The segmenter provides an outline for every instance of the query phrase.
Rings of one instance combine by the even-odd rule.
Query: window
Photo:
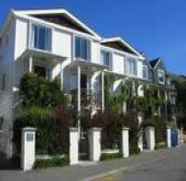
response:
[[[6,86],[6,74],[3,74],[2,77],[2,85],[1,89],[4,90],[5,90]]]
[[[147,65],[143,65],[143,77],[144,79],[148,79],[148,66]]]
[[[32,28],[32,47],[38,49],[50,51],[51,49],[51,29],[47,28],[43,26],[35,25],[33,25]]]
[[[111,68],[112,64],[112,56],[110,52],[102,50],[101,53],[101,62],[102,64],[107,66]]]
[[[137,75],[137,65],[136,60],[132,58],[128,58],[126,61],[126,73],[130,75]]]
[[[164,71],[159,69],[158,72],[158,81],[160,84],[164,84],[165,82],[165,72]]]
[[[76,58],[80,58],[86,60],[90,60],[90,42],[89,40],[78,37],[76,37],[75,40],[75,56]]]

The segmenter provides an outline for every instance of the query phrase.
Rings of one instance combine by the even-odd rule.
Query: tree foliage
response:
[[[63,93],[60,89],[60,85],[56,82],[58,81],[49,81],[37,76],[37,75],[30,73],[28,73],[23,76],[23,77],[20,84],[20,93],[23,98],[23,104],[26,106],[31,106],[48,107],[54,107],[58,105],[62,104],[64,105],[66,101]]]

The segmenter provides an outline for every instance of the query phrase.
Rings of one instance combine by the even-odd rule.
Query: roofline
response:
[[[102,41],[100,42],[104,43],[116,41],[120,41],[122,43],[130,49],[139,56],[144,59],[145,57],[139,52],[134,48],[126,41],[120,37],[112,37],[110,38],[106,38],[102,39]]]
[[[14,13],[24,15],[31,15],[42,14],[40,15],[49,14],[65,14],[75,21],[78,24],[83,28],[87,30],[88,32],[94,36],[99,39],[101,39],[101,38],[95,31],[90,28],[84,23],[81,21],[71,13],[68,11],[64,9],[49,9],[47,10],[14,10]]]

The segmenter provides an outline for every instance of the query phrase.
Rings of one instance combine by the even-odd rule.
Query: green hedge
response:
[[[67,156],[63,157],[65,158],[57,157],[56,157],[49,159],[39,159],[35,161],[34,166],[35,169],[43,168],[54,167],[60,167],[65,166],[69,164],[69,160]]]
[[[13,140],[15,144],[18,155],[19,154],[21,150],[21,129],[25,127],[33,127],[37,129],[36,134],[36,153],[39,154],[48,154],[52,155],[61,154],[65,152],[68,152],[68,139],[69,141],[68,136],[69,136],[68,131],[68,125],[63,124],[64,120],[61,120],[62,118],[66,119],[65,118],[63,113],[63,117],[59,118],[55,118],[54,113],[51,109],[47,109],[38,107],[30,107],[32,108],[23,109],[21,114],[17,117],[14,123],[14,135]]]
[[[122,154],[120,153],[103,153],[101,156],[100,160],[103,160],[101,161],[105,160],[109,160],[113,159],[122,158]]]

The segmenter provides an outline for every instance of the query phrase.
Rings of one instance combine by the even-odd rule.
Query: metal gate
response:
[[[171,143],[173,147],[176,147],[178,144],[178,130],[176,129],[171,129]]]
[[[88,160],[89,158],[89,143],[88,134],[88,130],[81,130],[80,134],[79,147],[79,160]]]

